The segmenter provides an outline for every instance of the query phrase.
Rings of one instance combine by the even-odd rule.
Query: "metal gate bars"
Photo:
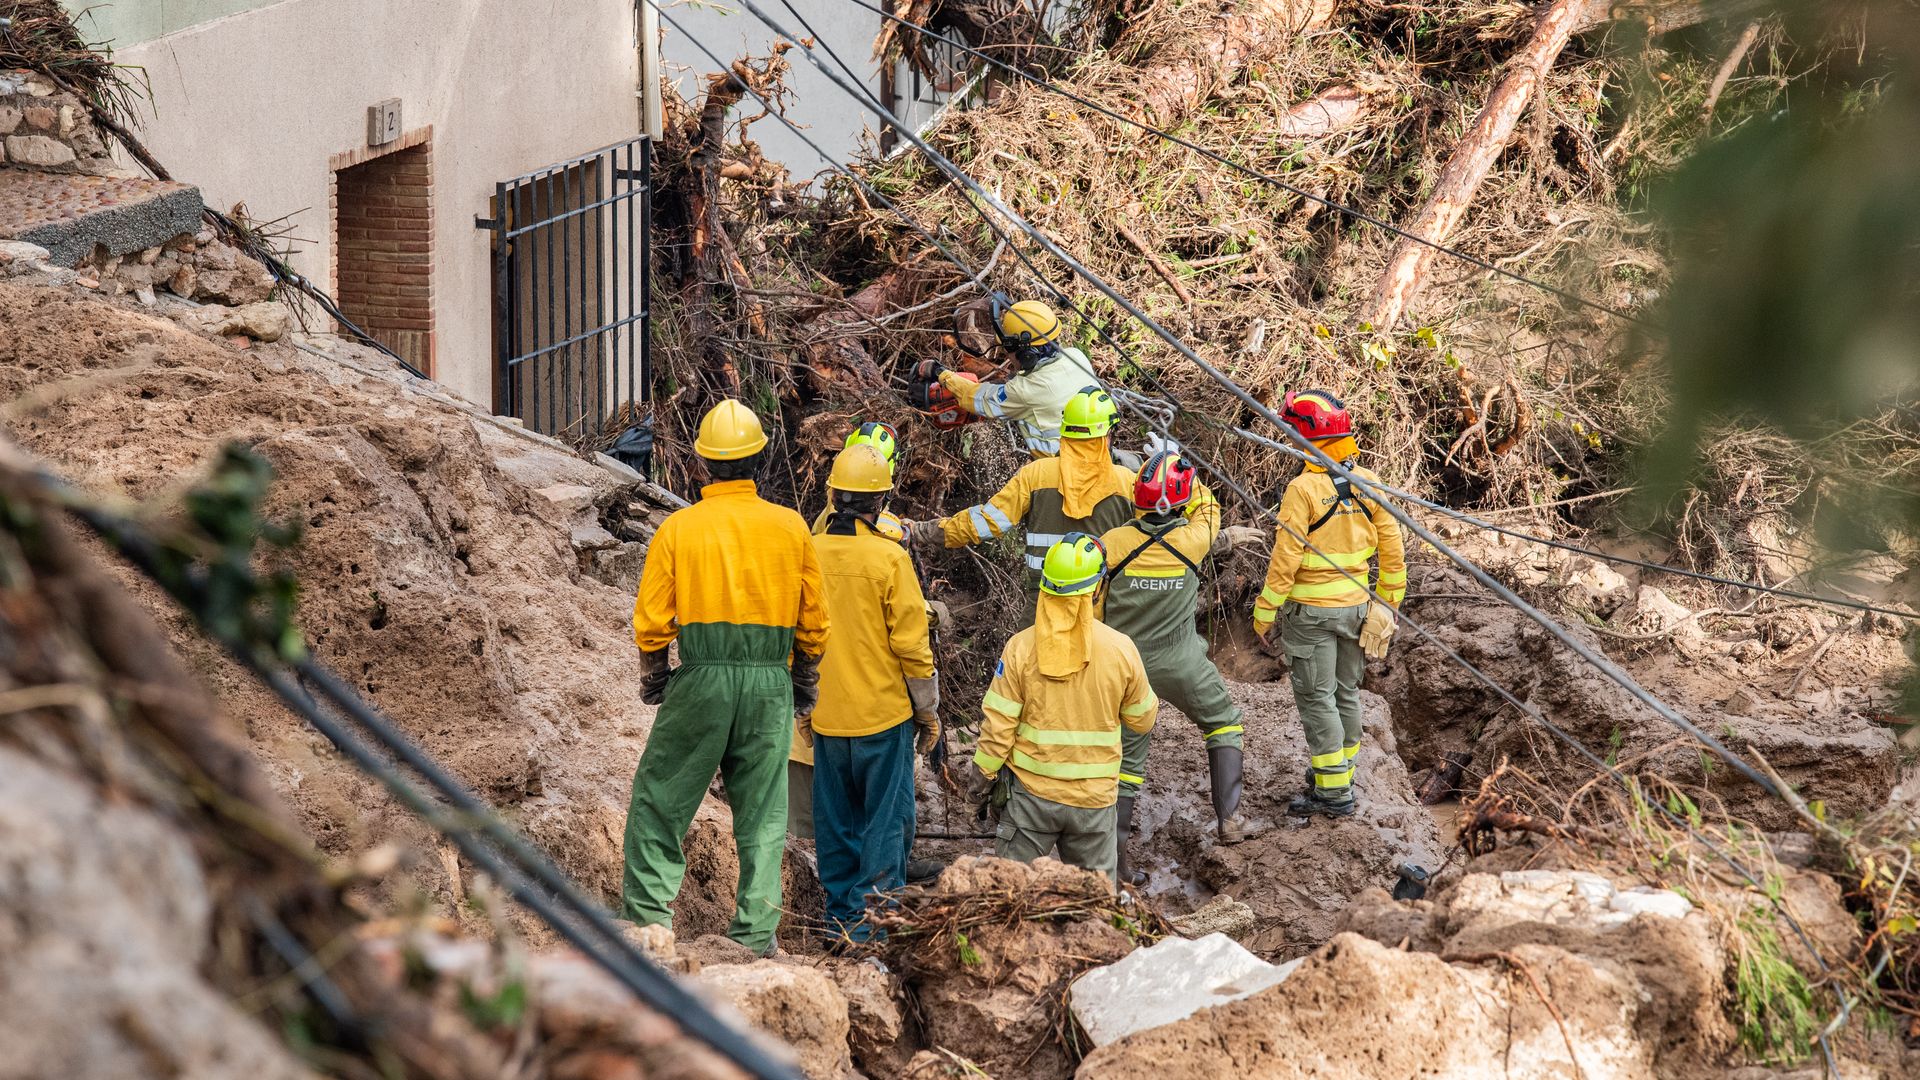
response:
[[[531,429],[578,443],[599,440],[610,426],[619,429],[647,396],[650,367],[649,321],[651,202],[651,147],[643,135],[496,185],[491,217],[476,218],[476,227],[492,231],[493,340],[495,352],[494,412],[519,418]]]

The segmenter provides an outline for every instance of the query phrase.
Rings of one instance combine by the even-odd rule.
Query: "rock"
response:
[[[1256,925],[1256,915],[1249,906],[1229,895],[1220,894],[1196,911],[1171,920],[1174,930],[1186,938],[1200,938],[1212,934],[1222,934],[1239,941]]]
[[[197,282],[197,274],[193,267],[189,265],[182,264],[176,268],[167,283],[167,288],[176,295],[183,297],[191,297],[195,293]]]
[[[848,1042],[850,1027],[847,1001],[829,977],[811,968],[765,961],[742,965],[719,965],[705,969],[691,981],[709,998],[730,1004],[753,1026],[775,1037],[797,1054],[799,1067],[810,1080],[842,1080],[853,1073]]]
[[[70,164],[77,159],[70,147],[49,136],[43,135],[9,135],[4,140],[7,158],[11,163],[44,168],[54,168]]]
[[[1671,632],[1675,641],[1704,638],[1704,632],[1688,608],[1674,601],[1662,590],[1654,586],[1642,585],[1626,610],[1626,624],[1635,631],[1643,633]]]
[[[19,107],[6,102],[0,102],[0,136],[12,134],[17,130],[23,118],[23,112]]]
[[[850,1026],[849,1046],[854,1063],[864,1073],[874,1078],[900,1076],[906,1069],[913,1048],[905,1044],[907,1029],[900,982],[876,960],[827,960],[820,967],[832,979],[847,1001]]]
[[[622,543],[608,531],[596,523],[576,524],[570,532],[570,540],[576,550],[589,551],[597,551],[617,547]]]
[[[1200,1010],[1243,998],[1281,983],[1299,962],[1276,966],[1259,959],[1226,935],[1215,933],[1196,940],[1174,937],[1134,952],[1113,964],[1084,973],[1071,984],[1069,997],[1073,1015],[1097,1047],[1138,1032],[1178,1021]]]
[[[0,265],[15,263],[33,265],[46,263],[49,258],[49,251],[45,248],[31,243],[14,240],[0,240]]]
[[[637,587],[644,565],[647,548],[645,543],[627,542],[610,549],[593,551],[587,572],[589,576],[625,593],[632,593]]]
[[[592,488],[577,484],[559,483],[536,489],[533,494],[544,500],[564,517],[570,518],[589,512],[594,504],[595,494]]]
[[[211,244],[210,239],[195,256],[195,280],[190,298],[232,306],[255,303],[269,299],[274,285],[272,278],[260,264],[227,244]]]
[[[602,452],[595,452],[593,456],[594,462],[624,484],[640,482],[646,480],[637,470]]]
[[[24,119],[29,129],[45,133],[55,132],[58,122],[58,112],[53,108],[41,104],[24,108]]]
[[[1603,618],[1610,617],[1630,595],[1632,587],[1628,580],[1605,563],[1595,560],[1589,560],[1574,567],[1567,582],[1576,603],[1581,607]]]
[[[262,302],[236,308],[208,307],[180,315],[180,321],[191,329],[220,336],[242,335],[247,338],[270,342],[279,341],[290,332],[292,325],[291,311],[280,303]]]
[[[1671,919],[1684,919],[1693,909],[1693,905],[1684,897],[1674,891],[1643,886],[1618,892],[1611,896],[1607,904],[1611,910],[1632,915],[1644,914]]]
[[[753,963],[757,958],[750,948],[720,934],[704,934],[694,939],[681,943],[678,947],[682,954],[692,959],[702,968],[719,965],[740,965]]]

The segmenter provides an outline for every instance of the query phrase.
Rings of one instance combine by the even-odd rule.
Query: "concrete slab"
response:
[[[199,190],[190,185],[136,178],[57,174],[0,168],[0,238],[24,241],[46,248],[54,265],[73,267],[91,256],[97,246],[104,246],[110,255],[124,255],[160,245],[178,236],[197,232],[204,204]]]

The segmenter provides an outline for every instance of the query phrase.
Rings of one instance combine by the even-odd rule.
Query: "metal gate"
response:
[[[491,217],[476,218],[477,227],[492,231],[493,337],[496,358],[494,412],[520,418],[531,429],[577,442],[594,442],[629,423],[649,393],[650,353],[651,152],[649,140],[643,135],[496,185]]]

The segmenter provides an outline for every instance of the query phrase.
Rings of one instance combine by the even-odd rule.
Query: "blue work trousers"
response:
[[[896,891],[905,885],[906,862],[916,823],[914,791],[914,723],[906,720],[881,732],[852,738],[815,734],[813,784],[815,842],[819,876],[826,895],[826,911],[831,927],[857,941],[868,940],[870,929],[864,921],[869,895]]]

